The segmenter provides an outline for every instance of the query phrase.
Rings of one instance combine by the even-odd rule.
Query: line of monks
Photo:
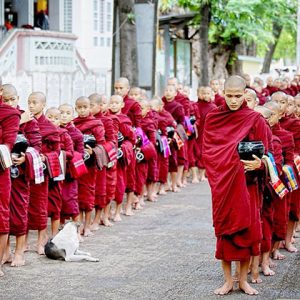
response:
[[[292,81],[288,78],[276,79],[273,84],[272,78],[268,78],[268,85],[264,89],[262,80],[257,78],[251,84],[248,76],[231,76],[224,83],[224,98],[218,107],[206,115],[202,140],[202,157],[212,193],[213,223],[217,240],[215,257],[222,261],[222,266],[225,282],[223,286],[215,290],[215,294],[224,295],[232,291],[236,281],[241,290],[250,295],[255,295],[259,292],[248,284],[247,279],[248,272],[251,272],[251,283],[262,283],[259,273],[259,265],[264,276],[275,276],[273,260],[282,260],[286,258],[280,251],[281,247],[293,254],[298,251],[294,244],[294,238],[299,220],[300,210],[300,99],[299,73]],[[232,274],[232,261],[236,261],[236,273]]]
[[[28,98],[28,108],[24,111],[18,107],[19,96],[16,88],[10,84],[1,84],[0,121],[0,262],[22,267],[25,263],[25,252],[28,248],[27,236],[30,230],[38,230],[37,253],[43,255],[47,238],[47,221],[51,218],[51,236],[56,235],[60,226],[68,219],[82,222],[80,238],[92,235],[101,225],[110,226],[121,220],[121,214],[132,216],[134,210],[143,209],[145,196],[148,201],[157,201],[158,195],[164,195],[167,191],[178,192],[186,186],[189,174],[193,183],[206,180],[206,173],[212,190],[214,226],[217,238],[216,257],[224,262],[225,285],[216,294],[225,294],[232,290],[231,261],[239,261],[236,277],[240,283],[240,288],[248,294],[257,294],[246,281],[250,257],[252,257],[252,282],[260,282],[258,270],[259,256],[263,258],[262,267],[263,275],[274,275],[269,257],[280,259],[285,258],[279,251],[282,240],[285,248],[291,252],[297,251],[293,244],[293,235],[299,215],[298,189],[286,186],[283,166],[289,165],[294,169],[295,185],[299,184],[295,158],[298,154],[297,143],[299,128],[300,97],[292,97],[300,92],[300,75],[292,81],[285,79],[267,80],[267,87],[258,77],[250,84],[248,75],[243,78],[237,77],[229,78],[224,84],[224,80],[212,80],[209,86],[197,88],[198,102],[189,100],[189,87],[180,85],[176,78],[169,78],[162,98],[156,97],[148,100],[144,91],[137,87],[130,88],[127,78],[120,78],[114,83],[115,94],[108,99],[103,95],[93,94],[88,97],[82,96],[75,101],[75,107],[69,104],[62,104],[57,108],[51,107],[46,110],[47,103],[45,95],[40,92],[32,92]],[[265,147],[265,154],[274,157],[276,178],[287,187],[280,195],[269,182],[269,169],[258,156],[251,160],[239,160],[236,144],[246,139],[262,141]],[[12,256],[9,239],[10,234],[16,236],[16,248]],[[4,275],[0,268],[0,275]]]

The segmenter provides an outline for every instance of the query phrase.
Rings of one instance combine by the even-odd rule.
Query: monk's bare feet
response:
[[[114,224],[110,222],[108,218],[104,218],[101,222],[101,224],[107,227],[112,227]]]
[[[37,253],[40,255],[45,255],[44,248],[44,244],[38,244],[37,247]]]
[[[2,263],[1,264],[11,263],[12,261],[12,257],[9,247],[8,250],[6,250],[4,254],[2,259]]]
[[[136,210],[142,210],[143,208],[141,204],[140,203],[136,203],[135,207],[133,208]]]
[[[97,223],[93,223],[90,228],[91,231],[97,231],[101,228],[100,227]]]
[[[26,243],[24,247],[23,252],[26,252],[30,251],[30,247],[29,244]]]
[[[129,209],[127,209],[124,214],[126,216],[134,216],[134,213],[131,208]]]
[[[152,195],[148,197],[147,200],[147,201],[152,202],[157,202],[157,198],[156,197],[152,197],[154,196]]]
[[[214,291],[214,294],[219,295],[227,295],[229,293],[233,290],[233,281],[229,282],[225,282],[223,286],[219,288]]]
[[[158,193],[160,195],[166,195],[167,193],[164,189],[160,189]]]
[[[277,265],[270,257],[269,259],[269,266],[271,269],[276,267]]]
[[[270,268],[268,265],[262,265],[261,268],[264,275],[265,276],[274,276],[275,274],[276,273],[272,270]]]
[[[286,256],[280,253],[279,250],[274,250],[273,255],[273,259],[276,260],[283,260],[287,257]]]
[[[200,182],[198,179],[199,178],[193,178],[192,180],[192,184],[196,184]]]
[[[85,229],[84,231],[84,235],[82,236],[87,237],[94,236],[94,233],[92,233],[91,229]]]
[[[15,253],[14,257],[11,264],[11,267],[20,267],[25,265],[25,259],[24,254],[19,253]]]
[[[261,278],[260,279],[259,274],[255,275],[252,275],[251,282],[254,284],[259,284],[263,282]]]
[[[242,290],[245,294],[252,295],[257,295],[258,293],[258,291],[250,286],[247,281],[240,281],[239,286],[240,290]]]
[[[114,222],[121,222],[122,220],[120,215],[118,214],[116,214],[113,219]]]
[[[207,182],[209,180],[205,177],[203,177],[199,179],[201,183],[202,182]]]
[[[288,252],[293,253],[295,253],[299,250],[297,248],[290,243],[291,244],[285,244],[285,248]]]

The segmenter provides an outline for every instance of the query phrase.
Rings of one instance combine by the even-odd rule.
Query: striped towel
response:
[[[104,168],[102,167],[107,167],[109,160],[108,155],[103,146],[101,145],[96,145],[96,147],[92,149],[94,153],[96,158],[96,165],[99,170],[101,170]]]
[[[60,168],[60,172],[59,176],[53,178],[53,181],[61,181],[65,180],[66,166],[66,156],[65,151],[60,151],[59,160]]]
[[[0,146],[0,163],[3,170],[4,170],[12,166],[13,162],[12,164],[11,155],[9,149],[6,145],[2,144]]]
[[[163,147],[163,153],[165,158],[168,158],[171,154],[171,152],[167,137],[165,136],[161,136],[161,139]]]
[[[28,147],[26,151],[26,153],[30,155],[32,157],[34,176],[35,184],[39,184],[44,182],[44,181],[43,163],[41,159],[38,151],[32,147]]]
[[[285,176],[287,186],[289,190],[290,191],[297,190],[298,188],[298,186],[293,169],[292,167],[288,165],[284,165],[283,167],[283,171]]]
[[[298,154],[296,157],[295,155],[294,161],[297,171],[297,172],[300,178],[300,157]]]
[[[278,176],[278,174],[273,156],[271,153],[268,153],[268,156],[264,155],[262,159],[266,162],[268,169],[271,181],[270,180],[270,185],[271,185],[275,192],[281,199],[289,192]]]
[[[62,173],[61,172],[59,158],[59,157],[56,152],[50,152],[44,154],[46,158],[46,164],[50,179],[58,176]]]

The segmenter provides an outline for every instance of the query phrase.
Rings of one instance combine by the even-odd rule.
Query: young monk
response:
[[[179,188],[184,187],[183,181],[184,179],[184,171],[187,171],[189,163],[187,153],[188,155],[188,145],[187,141],[183,141],[184,143],[183,147],[180,148],[177,153],[178,158],[177,179],[177,184]],[[179,84],[179,82],[177,78],[169,78],[167,82],[168,85],[174,85],[176,90],[176,94],[174,98],[174,102],[175,101],[182,105],[182,106],[184,110],[184,118],[189,120],[190,116],[190,103],[189,98],[182,94],[182,92],[183,86]],[[186,132],[187,130],[186,122],[185,120],[182,124],[185,130]],[[165,100],[163,97],[163,101],[165,102]],[[181,90],[177,89],[180,88]]]
[[[10,199],[10,235],[16,235],[16,248],[14,252],[14,256],[11,262],[11,267],[19,267],[25,265],[25,259],[24,255],[26,232],[27,234],[28,216],[29,192],[31,173],[33,167],[30,158],[30,154],[22,153],[17,157],[13,156],[13,164],[18,167],[18,172],[19,174],[17,178],[11,178],[12,185]],[[19,133],[24,135],[28,142],[28,146],[33,148],[39,153],[41,149],[41,138],[37,121],[34,118],[24,123],[20,124]],[[10,84],[5,84],[3,87],[3,103],[4,103],[18,110],[21,114],[25,112],[18,107],[19,97],[16,88]],[[10,249],[9,238],[6,253],[6,261],[9,261],[11,256]]]
[[[168,136],[167,128],[171,128],[176,129],[176,123],[174,119],[170,113],[164,109],[164,104],[162,100],[158,98],[151,100],[150,104],[152,109],[157,112],[157,125],[162,139],[167,140],[169,144],[173,141]],[[161,149],[158,153],[158,180],[160,184],[158,193],[161,195],[165,195],[166,193],[165,184],[166,186],[167,181],[169,166],[169,158],[170,154],[168,149]],[[168,148],[167,144],[165,148]]]
[[[78,182],[76,178],[71,174],[68,165],[67,167],[66,177],[62,185],[62,196],[61,221],[63,224],[65,219],[73,218],[71,219],[76,222],[79,221],[79,216],[78,193]],[[63,104],[59,106],[61,116],[61,120],[60,123],[61,127],[67,130],[73,142],[74,150],[74,156],[76,151],[82,158],[84,155],[84,149],[83,136],[79,129],[78,129],[73,125],[72,121],[74,117],[74,110],[71,104]]]
[[[131,89],[130,87],[129,96],[130,97],[136,101],[139,102],[142,100],[142,93],[140,88],[138,87],[132,87]]]
[[[225,102],[225,101],[224,97],[220,95],[220,85],[219,80],[215,79],[212,79],[210,82],[210,86],[214,94],[214,102],[216,106],[220,106],[224,104]]]
[[[96,214],[91,227],[92,230],[96,230],[99,229],[99,225],[102,221],[103,226],[111,227],[113,224],[109,221],[110,205],[110,200],[107,204],[107,195],[106,191],[107,183],[107,173],[108,167],[103,167],[103,170],[97,170],[96,181],[96,185],[95,204]],[[91,105],[91,112],[93,116],[97,119],[101,120],[104,126],[105,132],[105,145],[110,146],[113,150],[116,146],[117,138],[114,128],[113,121],[109,116],[105,116],[104,114],[107,108],[108,101],[105,95],[100,95],[95,93],[89,96],[90,101]],[[101,221],[101,214],[101,213],[103,210],[103,217]]]
[[[197,91],[198,97],[198,109],[200,116],[200,121],[198,124],[198,129],[197,127],[198,135],[197,141],[198,145],[198,159],[199,177],[200,181],[204,181],[206,180],[205,173],[205,169],[203,163],[202,155],[203,133],[206,116],[210,111],[216,108],[216,106],[212,101],[212,89],[209,87],[199,87]]]
[[[91,135],[95,138],[96,142],[96,147],[94,148],[90,147],[89,145],[85,145],[86,152],[88,153],[89,157],[86,161],[86,166],[89,172],[78,179],[78,197],[80,213],[80,221],[84,223],[83,234],[86,237],[93,235],[91,231],[91,217],[92,211],[94,207],[95,201],[96,170],[97,166],[96,160],[100,159],[95,154],[96,150],[94,149],[99,145],[104,145],[105,141],[105,135],[103,123],[99,120],[95,118],[91,115],[90,102],[89,98],[85,97],[79,97],[75,103],[75,107],[78,117],[73,120],[75,126],[80,130],[82,134]]]
[[[295,113],[294,111],[295,117],[300,118],[300,94],[299,94],[297,95],[296,95],[294,99],[295,101]]]
[[[245,92],[245,100],[247,104],[247,105],[250,109],[254,109],[259,103],[257,96],[255,91],[251,89],[246,89]]]
[[[280,93],[276,93],[272,95],[272,99],[277,102],[278,102],[283,111],[283,115],[280,119],[280,124],[282,128],[288,131],[293,134],[294,144],[295,144],[294,153],[295,158],[300,156],[300,120],[294,117],[295,105],[295,101],[293,97],[289,96]],[[287,230],[287,234],[285,240],[285,247],[287,251],[292,252],[297,252],[297,248],[292,244],[294,230],[297,222],[299,221],[300,213],[300,190],[298,189],[293,191],[291,195],[291,201],[289,207],[289,218]],[[296,175],[298,183],[298,187],[300,184],[300,175],[294,163],[294,172]]]
[[[127,78],[120,78],[115,82],[114,87],[115,93],[123,98],[124,102],[124,105],[122,109],[122,114],[127,115],[131,121],[133,127],[138,128],[141,126],[141,119],[142,117],[141,112],[141,108],[138,102],[131,98],[130,98],[128,94],[130,89],[130,85]],[[135,184],[136,172],[135,174],[136,167],[136,163],[135,158],[127,168],[127,179],[126,186],[127,198],[127,202],[126,206],[127,210],[126,214],[131,215],[133,214],[131,210],[132,204],[136,202],[136,198],[134,194],[135,190]]]
[[[146,184],[150,168],[153,168],[150,173],[155,177],[157,160],[157,155],[155,147],[156,143],[156,126],[151,113],[150,112],[150,105],[148,101],[144,100],[140,102],[142,110],[141,128],[143,132],[138,132],[143,136],[139,136],[140,140],[139,145],[138,144],[139,149],[135,149],[136,152],[140,152],[144,155],[144,159],[137,163],[136,170],[137,177],[136,178],[136,193],[138,197],[139,201],[137,205],[138,208],[141,208],[142,198],[143,198],[144,188]],[[148,201],[157,201],[153,191],[155,178],[151,178],[151,181],[147,183]]]
[[[184,110],[182,105],[176,101],[175,102],[175,97],[177,93],[176,88],[174,85],[168,85],[165,89],[164,93],[164,97],[163,100],[165,104],[164,105],[165,110],[169,112],[177,123],[177,125],[180,124],[183,126],[184,122]],[[178,166],[178,152],[176,148],[176,145],[177,144],[173,143],[170,145],[171,149],[171,155],[169,158],[169,169],[171,180],[171,190],[174,192],[178,192],[180,191],[177,186],[178,186],[177,176]]]
[[[114,95],[110,98],[109,107],[110,113],[118,117],[119,123],[119,127],[118,132],[123,136],[124,140],[120,146],[119,144],[119,148],[122,152],[122,156],[118,158],[117,167],[117,182],[115,196],[115,200],[117,205],[113,221],[117,222],[121,221],[121,215],[122,203],[126,187],[127,172],[127,168],[134,159],[134,154],[133,147],[136,141],[136,137],[130,119],[124,114],[122,114],[122,109],[124,105],[124,101],[122,97],[118,95]],[[131,214],[132,204],[127,202],[127,214]]]
[[[286,259],[284,258],[286,257],[279,252],[280,242],[285,240],[287,232],[288,216],[289,212],[288,207],[291,199],[292,193],[288,193],[283,199],[274,199],[273,204],[274,211],[273,220],[273,247],[272,251],[273,259],[278,260]],[[283,165],[288,165],[292,167],[294,166],[294,150],[295,146],[292,134],[286,130],[284,130],[281,126],[279,121],[271,127],[273,135],[277,136],[280,140],[282,145]],[[264,106],[270,109],[278,120],[284,115],[283,110],[285,111],[287,104],[280,106],[276,101],[272,101],[265,104]],[[281,92],[272,94],[272,100],[278,100],[286,96],[281,94]],[[281,181],[285,182],[284,175]]]
[[[58,158],[60,151],[60,136],[57,127],[52,124],[50,120],[47,119],[43,112],[46,105],[46,96],[41,92],[32,92],[28,98],[28,106],[30,111],[35,117],[38,122],[40,133],[42,137],[42,147],[41,158],[47,168],[44,172],[44,182],[39,184],[31,184],[30,189],[30,197],[28,213],[28,230],[38,230],[38,235],[37,250],[38,254],[43,255],[44,253],[44,246],[47,241],[47,229],[48,207],[48,187],[49,179],[60,175],[60,171]]]
[[[0,277],[4,276],[2,269],[2,263],[7,243],[8,236],[9,232],[10,204],[10,199],[11,183],[10,172],[9,168],[4,169],[0,168],[0,209],[1,213],[0,224]],[[7,147],[8,156],[15,142],[18,131],[19,130],[20,114],[17,110],[12,107],[7,105],[2,102],[2,95],[3,91],[2,84],[2,79],[0,78],[0,140],[0,144]]]
[[[203,160],[205,164],[208,179],[212,190],[213,212],[213,220],[217,241],[216,258],[221,260],[225,279],[224,285],[215,291],[215,294],[223,295],[229,293],[233,288],[233,281],[231,273],[231,261],[240,261],[240,269],[239,286],[241,290],[250,295],[258,294],[257,290],[253,289],[247,282],[247,276],[250,258],[259,254],[259,244],[262,238],[261,234],[259,210],[260,195],[257,180],[258,173],[254,171],[262,168],[261,160],[253,154],[253,160],[240,160],[237,150],[238,143],[246,138],[251,141],[261,141],[264,145],[268,144],[266,133],[266,122],[260,115],[247,107],[244,98],[246,84],[242,77],[232,76],[225,81],[225,95],[226,105],[212,111],[207,115],[204,128],[203,141]]]
[[[62,197],[62,187],[64,178],[65,170],[62,170],[63,178],[54,178],[49,180],[48,208],[48,215],[51,219],[52,236],[54,236],[58,233],[60,222],[61,209],[63,200]],[[60,127],[61,121],[61,114],[59,109],[53,107],[46,110],[45,116],[58,128],[60,139],[60,145],[61,151],[64,151],[59,154],[64,156],[63,166],[60,168],[63,169],[64,165],[68,164],[73,157],[74,151],[73,142],[67,130]]]

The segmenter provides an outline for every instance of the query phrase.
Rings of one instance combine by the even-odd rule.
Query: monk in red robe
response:
[[[247,106],[251,109],[254,109],[259,103],[256,93],[253,89],[246,89],[245,92],[245,101],[247,102]]]
[[[16,235],[16,248],[14,252],[14,256],[11,263],[11,266],[18,267],[25,265],[25,259],[24,255],[26,232],[27,234],[28,216],[29,194],[29,184],[31,177],[32,164],[30,163],[30,159],[26,153],[21,153],[13,159],[14,166],[18,166],[18,176],[11,179],[12,183],[10,205],[10,235]],[[37,121],[32,117],[28,120],[24,120],[24,116],[21,120],[18,134],[23,134],[28,142],[28,146],[34,148],[38,153],[41,149],[41,138]],[[19,97],[16,88],[10,84],[5,84],[3,87],[3,102],[12,107],[16,108],[22,114],[28,114],[18,108]],[[8,241],[8,245],[6,255],[8,262],[11,255],[10,251],[9,238]]]
[[[49,177],[53,177],[58,176],[60,171],[58,158],[60,151],[60,139],[58,130],[45,116],[43,112],[46,105],[46,96],[41,92],[34,92],[28,96],[28,105],[30,112],[34,115],[38,122],[40,133],[42,137],[42,145],[41,158],[45,165],[48,160],[47,168],[44,173],[44,182],[39,184],[31,183],[30,190],[30,197],[28,213],[28,230],[38,230],[38,235],[37,250],[38,254],[43,255],[44,253],[44,246],[47,241],[47,229],[48,207],[48,187]]]
[[[160,132],[159,134],[163,137],[167,139],[168,137],[168,128],[172,128],[176,129],[176,123],[173,117],[169,112],[164,109],[164,102],[160,99],[153,99],[150,103],[152,109],[157,112],[157,125]],[[161,195],[166,195],[166,187],[169,167],[169,154],[165,153],[160,150],[158,153],[158,166],[157,164],[158,172],[158,180],[160,184],[158,193]],[[168,142],[171,143],[171,139],[169,137]]]
[[[129,82],[127,78],[119,78],[114,84],[115,95],[119,95],[123,98],[124,102],[124,106],[122,109],[122,114],[127,115],[131,121],[133,127],[137,128],[141,126],[141,119],[142,117],[141,112],[141,108],[138,102],[131,98],[130,98],[128,94],[130,90],[130,86]],[[128,216],[133,214],[131,210],[132,204],[137,201],[134,193],[136,188],[135,184],[136,172],[136,163],[135,158],[127,168],[127,181],[126,186],[127,198],[127,202],[125,212]]]
[[[72,218],[73,221],[79,221],[79,215],[78,192],[78,182],[76,178],[71,174],[70,169],[68,163],[67,166],[66,177],[62,184],[62,198],[61,219],[61,223],[64,223],[64,220],[67,219]],[[73,142],[74,152],[79,153],[83,158],[84,154],[84,149],[83,136],[79,129],[74,126],[72,122],[74,114],[74,110],[71,104],[62,104],[59,108],[61,115],[61,127],[67,130]]]
[[[200,181],[202,181],[206,180],[205,175],[205,170],[202,157],[203,132],[206,115],[212,110],[216,108],[216,106],[212,101],[213,97],[212,93],[212,89],[209,87],[199,87],[197,91],[198,97],[198,109],[200,117],[200,121],[198,124],[198,129],[197,127],[198,135],[197,139],[198,149],[198,161],[197,165],[199,169],[199,177]]]
[[[188,145],[187,140],[182,142],[184,142],[184,145],[177,150],[177,160],[178,164],[177,171],[177,183],[178,187],[183,187],[185,186],[183,182],[184,180],[184,171],[187,171],[189,163],[188,158]],[[182,105],[184,112],[184,117],[188,119],[190,118],[190,101],[188,97],[182,93],[183,88],[183,84],[179,84],[179,82],[177,78],[169,78],[167,82],[168,85],[174,85],[177,91],[174,100],[175,101]],[[187,132],[187,128],[185,120],[182,124],[185,130]],[[163,98],[163,101],[166,102],[166,98]]]
[[[0,168],[0,277],[4,276],[2,269],[2,263],[4,257],[5,250],[7,245],[7,241],[9,232],[10,214],[10,200],[11,184],[10,171],[8,168],[4,169]],[[0,77],[0,144],[8,146],[8,151],[11,151],[16,139],[17,134],[19,129],[20,115],[19,111],[12,107],[7,105],[2,102],[2,81]]]
[[[141,88],[137,87],[131,87],[128,95],[130,98],[135,100],[136,102],[140,103],[141,100],[142,102],[142,93]]]
[[[272,250],[273,258],[277,260],[281,260],[286,257],[280,253],[279,249],[281,241],[285,240],[287,232],[288,223],[289,205],[293,192],[288,194],[282,199],[274,199],[273,204],[274,211],[273,220],[273,248]],[[294,165],[294,152],[295,146],[292,134],[286,130],[282,128],[279,121],[284,114],[282,109],[286,110],[286,106],[283,102],[280,106],[277,102],[273,101],[265,104],[265,107],[269,108],[275,115],[275,117],[279,120],[271,127],[273,135],[277,136],[280,139],[282,146],[283,164],[291,166],[293,169]],[[272,95],[273,100],[280,99],[282,98],[281,92],[277,92]],[[285,182],[284,176],[282,176],[282,181]]]
[[[121,212],[123,199],[125,192],[126,188],[127,172],[127,167],[135,160],[134,155],[133,146],[135,146],[136,141],[136,137],[130,119],[124,114],[122,114],[122,109],[125,104],[123,98],[119,95],[114,95],[110,98],[109,107],[110,113],[118,117],[119,122],[119,126],[118,133],[123,136],[123,141],[119,145],[119,152],[122,154],[118,156],[117,169],[117,182],[115,196],[116,205],[117,203],[115,214],[113,218],[114,221],[117,222],[121,221]],[[127,214],[133,215],[131,214],[132,203],[127,203]]]
[[[295,102],[295,113],[294,111],[295,117],[300,118],[300,95],[296,95],[294,98]]]
[[[266,123],[260,114],[248,108],[244,100],[244,95],[246,84],[242,77],[232,76],[225,81],[225,96],[226,104],[210,112],[206,118],[203,137],[203,160],[212,192],[213,214],[213,222],[217,239],[216,258],[221,260],[225,279],[225,284],[214,292],[221,295],[229,293],[233,288],[233,281],[231,273],[231,261],[240,261],[240,269],[239,286],[241,290],[248,294],[253,295],[259,293],[247,283],[247,276],[250,258],[259,254],[259,244],[262,239],[259,211],[260,196],[257,180],[257,170],[262,168],[262,162],[257,156],[253,155],[253,160],[241,160],[237,151],[238,144],[245,139],[256,141],[261,141],[264,145],[268,144],[266,133]]]
[[[91,115],[90,106],[90,102],[89,98],[85,97],[81,97],[76,100],[75,104],[76,112],[78,113],[78,117],[73,120],[75,126],[80,130],[82,134],[88,135],[92,135],[94,137],[96,146],[95,148],[93,148],[87,144],[85,145],[86,151],[89,157],[85,162],[88,170],[88,173],[82,176],[78,180],[78,197],[80,213],[80,221],[84,223],[83,234],[86,237],[93,235],[90,228],[91,224],[91,215],[94,208],[95,200],[95,193],[96,175],[97,167],[96,160],[101,159],[101,158],[96,156],[96,152],[95,149],[98,145],[105,145],[105,134],[104,127],[102,122]]]
[[[280,120],[280,124],[282,128],[292,133],[295,145],[294,152],[295,157],[300,157],[300,120],[294,117],[294,113],[296,108],[295,103],[294,97],[285,95],[281,92],[272,94],[272,100],[278,103],[284,113]],[[300,208],[300,190],[298,189],[293,191],[291,195],[291,200],[289,208],[289,220],[287,230],[287,234],[285,240],[285,248],[290,252],[297,252],[297,249],[292,243],[293,236],[296,224],[299,220]],[[295,165],[294,166],[294,172],[296,175],[298,183],[298,187],[300,184],[300,178],[299,174]]]
[[[62,188],[63,182],[65,178],[65,170],[63,170],[64,166],[68,164],[73,157],[74,151],[73,142],[66,128],[60,128],[61,118],[60,110],[56,108],[49,108],[45,114],[48,119],[58,128],[60,139],[60,148],[62,152],[59,154],[63,156],[63,162],[61,165],[61,171],[63,175],[61,178],[57,177],[49,180],[48,208],[48,215],[51,219],[52,234],[53,236],[57,234],[59,229],[62,204],[63,201],[62,196]]]
[[[111,227],[113,224],[109,221],[110,205],[110,200],[107,204],[107,195],[106,191],[107,183],[107,177],[108,167],[103,167],[103,170],[97,170],[96,181],[95,206],[96,212],[95,217],[93,221],[91,229],[94,230],[98,230],[100,222],[105,226]],[[114,127],[113,120],[108,116],[104,114],[107,109],[108,102],[105,95],[100,95],[95,93],[89,96],[90,101],[91,105],[91,112],[93,116],[97,119],[101,120],[104,126],[105,132],[105,141],[106,145],[110,145],[111,148],[115,148],[117,143],[117,136]],[[103,210],[103,217],[101,221],[101,213]],[[114,166],[115,160],[114,162],[110,167]]]
[[[165,88],[163,100],[164,104],[164,109],[170,113],[178,125],[184,126],[185,119],[184,110],[183,106],[174,99],[177,93],[175,85],[169,85]],[[171,154],[169,158],[169,169],[171,180],[171,189],[174,193],[180,191],[178,188],[178,174],[177,176],[178,168],[178,149],[184,146],[179,146],[175,142],[170,145],[171,149]]]

